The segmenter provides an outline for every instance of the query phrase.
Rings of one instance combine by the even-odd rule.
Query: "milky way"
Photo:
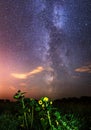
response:
[[[90,0],[85,1],[85,0],[42,0],[30,0],[26,1],[26,0],[21,1],[13,0],[1,0],[0,3],[0,79],[1,77],[0,84],[0,95],[4,95],[3,98],[7,94],[7,90],[13,93],[19,89],[30,92],[28,93],[28,97],[30,94],[35,97],[46,95],[56,98],[60,97],[69,96],[75,96],[90,95],[91,89],[91,66],[91,49],[91,4]]]

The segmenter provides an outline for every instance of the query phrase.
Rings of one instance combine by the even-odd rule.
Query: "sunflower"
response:
[[[44,97],[43,101],[46,102],[48,102],[49,98],[48,100],[48,97]]]
[[[51,106],[52,105],[52,101],[50,101]]]
[[[46,107],[44,106],[46,105],[42,104],[42,108]]]
[[[39,100],[38,102],[41,106],[42,104],[42,100]]]

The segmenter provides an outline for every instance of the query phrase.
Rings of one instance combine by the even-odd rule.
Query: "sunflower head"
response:
[[[50,105],[52,105],[52,101],[50,101]]]
[[[42,100],[40,100],[38,101],[39,105],[42,105]]]
[[[48,102],[49,100],[49,98],[48,97],[44,97],[43,100],[44,102]]]
[[[42,104],[42,108],[46,107],[44,106],[46,105]]]

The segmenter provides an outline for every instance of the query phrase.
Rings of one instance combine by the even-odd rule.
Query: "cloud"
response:
[[[11,75],[16,78],[21,79],[26,79],[27,78],[27,74],[23,74],[13,73]]]
[[[11,73],[11,76],[15,77],[13,78],[22,79],[27,79],[28,76],[32,76],[43,71],[45,69],[41,66],[40,66],[35,69],[27,73],[21,73],[23,74],[17,73]]]
[[[44,68],[40,66],[41,67],[38,67],[34,70],[28,73],[27,72],[27,76],[31,76],[31,75],[39,73],[43,71],[44,69]]]
[[[74,71],[79,72],[91,73],[91,65],[86,65],[88,66],[83,66],[79,68],[74,69],[76,70]]]

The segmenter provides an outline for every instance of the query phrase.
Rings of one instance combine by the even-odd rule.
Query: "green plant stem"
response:
[[[23,97],[21,100],[23,109],[25,108],[24,101]]]
[[[48,121],[49,119],[49,124],[51,127],[52,128],[53,128],[51,120],[49,111],[47,111]],[[51,128],[51,130],[52,130],[52,129]]]
[[[28,125],[27,121],[26,112],[24,112],[24,120],[26,121],[24,121],[27,128],[28,130]],[[21,100],[23,109],[25,109],[24,99],[22,98]]]
[[[25,123],[28,130],[28,125],[27,121],[26,112],[24,112],[24,115]]]
[[[32,115],[31,124],[31,128],[32,128],[34,115],[34,107],[32,105]]]

